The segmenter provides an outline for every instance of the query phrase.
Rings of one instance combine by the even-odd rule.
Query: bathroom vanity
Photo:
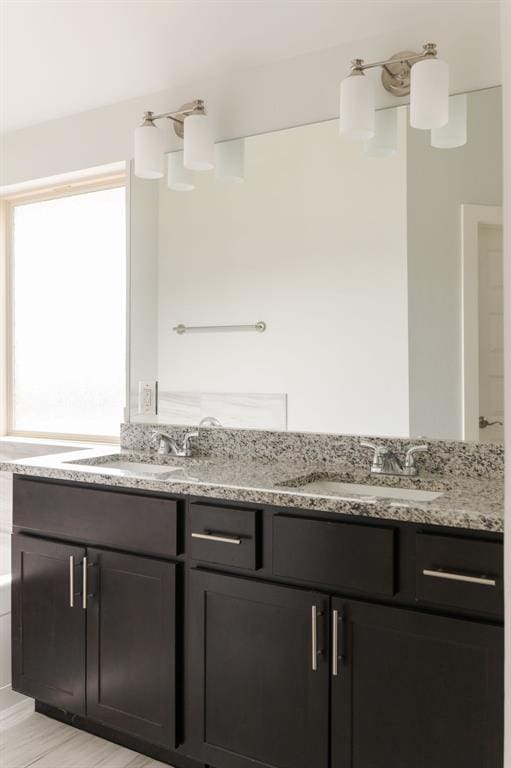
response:
[[[106,474],[70,473],[19,467],[14,479],[13,687],[36,699],[36,710],[180,767],[207,766],[214,768],[448,768],[501,768],[503,736],[503,543],[499,524],[465,526],[464,516],[422,517],[401,501],[378,509],[351,502],[334,510],[331,499],[276,494],[274,504],[239,487],[188,486],[169,481],[122,477],[119,469]],[[466,479],[468,491],[473,495],[479,481]]]

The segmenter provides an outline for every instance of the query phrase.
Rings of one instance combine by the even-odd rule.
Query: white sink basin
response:
[[[300,490],[309,493],[318,494],[328,496],[332,495],[337,497],[339,496],[343,497],[362,496],[373,499],[393,499],[407,501],[424,502],[431,501],[441,496],[442,492],[435,492],[418,489],[407,489],[398,487],[378,486],[366,484],[347,483],[323,480],[316,480],[300,487]]]
[[[115,469],[136,474],[160,475],[175,472],[182,468],[170,465],[163,465],[141,462],[136,462],[117,460],[119,461],[107,461],[94,463],[93,467],[100,467],[103,469]]]

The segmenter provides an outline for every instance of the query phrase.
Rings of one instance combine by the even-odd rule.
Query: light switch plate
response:
[[[141,415],[157,415],[157,401],[158,381],[139,381],[138,396],[138,413]]]

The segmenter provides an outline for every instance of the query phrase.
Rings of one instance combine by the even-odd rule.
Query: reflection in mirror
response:
[[[378,112],[376,137],[364,146],[340,139],[336,120],[216,144],[214,172],[182,176],[181,152],[168,155],[168,178],[158,183],[132,179],[130,420],[194,425],[207,415],[230,427],[495,441],[502,439],[503,394],[502,353],[501,88],[491,88],[451,100],[449,130],[434,133],[409,129],[406,106]],[[158,381],[157,415],[145,383]]]

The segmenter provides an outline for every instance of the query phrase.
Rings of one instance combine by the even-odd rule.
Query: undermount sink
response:
[[[411,489],[396,487],[379,486],[366,484],[349,483],[324,480],[316,480],[299,486],[299,490],[304,492],[321,495],[329,496],[331,495],[343,497],[349,497],[354,495],[366,497],[367,500],[388,499],[393,499],[405,501],[426,502],[434,500],[443,495],[442,492],[430,491],[419,489]]]
[[[154,464],[149,462],[140,462],[117,460],[119,461],[113,461],[95,462],[93,466],[102,468],[103,469],[115,469],[136,474],[141,474],[155,475],[166,474],[180,470],[182,467],[178,466]]]

